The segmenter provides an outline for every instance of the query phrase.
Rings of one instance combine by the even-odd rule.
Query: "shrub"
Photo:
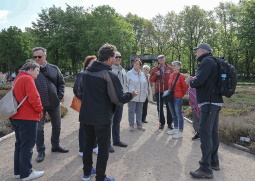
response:
[[[65,107],[61,106],[61,118],[62,118],[68,113],[68,109]],[[47,112],[46,111],[45,122],[49,122],[50,120],[50,118]]]
[[[237,121],[233,121],[233,120],[230,116],[230,118],[220,121],[219,128],[219,133],[221,141],[225,142],[226,143],[236,143],[238,144],[246,147],[253,151],[255,151],[255,126],[254,122],[244,121],[243,119],[243,122]],[[251,139],[251,142],[249,143],[244,142],[240,141],[240,137],[247,137]]]

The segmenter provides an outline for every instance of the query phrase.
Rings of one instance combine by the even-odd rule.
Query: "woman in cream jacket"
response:
[[[134,61],[133,65],[133,69],[127,72],[128,86],[129,91],[133,90],[137,91],[138,95],[131,100],[128,104],[128,117],[130,129],[130,131],[133,131],[134,129],[134,119],[136,113],[136,120],[137,128],[140,130],[145,131],[145,130],[142,126],[142,121],[143,105],[148,95],[148,86],[145,75],[144,74],[140,69],[142,65],[142,62],[138,58]]]

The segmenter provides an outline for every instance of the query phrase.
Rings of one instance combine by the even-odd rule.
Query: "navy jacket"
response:
[[[37,88],[40,95],[41,100],[43,108],[47,110],[48,109],[54,109],[58,106],[60,105],[60,101],[64,96],[65,82],[63,77],[58,67],[52,64],[47,63],[46,67],[41,68],[43,67],[40,68],[40,72],[38,76],[35,80],[35,83]]]
[[[121,105],[126,103],[130,101],[133,97],[132,93],[128,92],[123,94],[123,89],[121,84],[117,76],[111,71],[111,67],[104,63],[99,61],[95,61],[89,68],[84,71],[80,80],[77,93],[77,97],[82,101],[82,103],[79,116],[79,120],[81,123],[93,125],[106,124],[111,124],[112,116],[114,112],[116,105]]]
[[[198,61],[201,62],[199,66],[198,67],[196,75],[196,79],[192,80],[191,79],[190,85],[192,88],[196,88],[196,92],[197,100],[198,103],[208,102],[215,103],[223,103],[223,101],[222,96],[216,93],[215,90],[217,84],[218,78],[218,68],[216,62],[217,61],[213,58],[211,53],[210,53],[202,55],[198,59]]]

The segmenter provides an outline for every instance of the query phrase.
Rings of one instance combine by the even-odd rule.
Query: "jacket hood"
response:
[[[20,70],[17,77],[20,76],[27,75],[32,77],[32,75],[25,71],[21,70]]]
[[[104,70],[111,70],[112,69],[111,66],[108,65],[108,64],[98,61],[94,61],[90,67],[85,70],[87,70],[92,72],[96,72]]]
[[[212,53],[206,53],[208,54],[204,54],[199,57],[198,60],[200,63],[205,57],[209,56],[213,56]]]

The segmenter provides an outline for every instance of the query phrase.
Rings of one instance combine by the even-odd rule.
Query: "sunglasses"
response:
[[[121,56],[117,56],[114,58],[121,58]]]
[[[37,58],[41,59],[44,55],[42,56],[33,56],[34,59],[38,59]]]

